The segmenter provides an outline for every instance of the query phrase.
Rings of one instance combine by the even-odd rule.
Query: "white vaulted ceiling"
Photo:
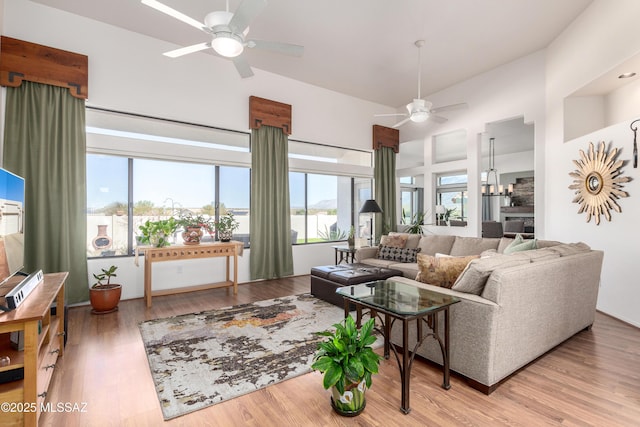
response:
[[[403,106],[417,95],[417,54],[414,41],[422,38],[427,42],[423,49],[422,94],[427,95],[546,47],[555,38],[590,4],[592,0],[295,0],[270,0],[266,8],[250,26],[250,38],[301,44],[306,48],[302,58],[293,58],[265,52],[249,51],[245,54],[252,67],[367,100],[393,107]],[[208,41],[206,34],[141,4],[139,0],[33,0],[33,1],[173,43],[178,47]],[[225,0],[161,0],[166,4],[200,21],[208,12],[225,9]],[[241,0],[230,0],[230,10],[234,12]],[[200,52],[193,55],[205,55],[209,53]]]

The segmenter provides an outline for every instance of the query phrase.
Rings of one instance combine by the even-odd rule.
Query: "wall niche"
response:
[[[596,79],[574,92],[564,99],[564,142],[586,135],[603,128],[640,116],[640,53],[613,68]]]

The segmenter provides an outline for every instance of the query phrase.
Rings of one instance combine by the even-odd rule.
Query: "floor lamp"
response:
[[[366,213],[370,214],[370,246],[372,246],[375,241],[374,236],[375,238],[375,232],[373,226],[373,218],[376,213],[382,213],[382,210],[375,200],[371,199],[365,201],[362,207],[359,212],[361,214]]]

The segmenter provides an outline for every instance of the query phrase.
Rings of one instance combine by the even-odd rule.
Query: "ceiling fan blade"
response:
[[[243,0],[235,11],[231,20],[228,25],[232,32],[239,34],[243,33],[253,20],[254,18],[258,16],[267,5],[267,0]]]
[[[434,108],[429,111],[432,113],[438,113],[446,111],[450,111],[460,109],[468,108],[468,104],[463,102],[463,103],[454,104],[440,107]]]
[[[205,26],[200,22],[170,7],[163,4],[156,0],[141,0],[142,3],[170,16],[181,21],[198,29],[205,31]]]
[[[440,116],[430,115],[428,119],[437,123],[443,123],[447,121],[448,121],[448,119],[444,117]]]
[[[251,40],[246,44],[250,48],[255,48],[296,57],[301,57],[304,52],[304,47],[299,45],[292,44],[279,42],[275,42],[259,40]]]
[[[254,74],[250,66],[246,60],[243,56],[238,56],[231,59],[236,69],[242,78],[252,77]]]
[[[166,57],[174,58],[178,57],[203,50],[211,47],[211,42],[204,42],[206,43],[201,43],[194,45],[181,48],[167,52],[163,53]]]
[[[407,114],[405,113],[392,113],[388,114],[375,114],[374,117],[383,117],[400,116],[407,116]]]
[[[397,128],[401,126],[409,121],[410,121],[410,117],[407,117],[407,118],[399,122],[392,126],[393,128]]]

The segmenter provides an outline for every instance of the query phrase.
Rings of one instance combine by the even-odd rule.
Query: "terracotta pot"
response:
[[[189,245],[194,245],[199,244],[204,233],[202,227],[196,226],[188,226],[186,230],[182,232],[182,236],[184,241],[184,244]]]
[[[112,284],[108,285],[104,285],[96,288],[90,288],[90,301],[93,308],[92,313],[95,314],[107,314],[118,310],[118,304],[120,300],[122,286],[119,284]]]

